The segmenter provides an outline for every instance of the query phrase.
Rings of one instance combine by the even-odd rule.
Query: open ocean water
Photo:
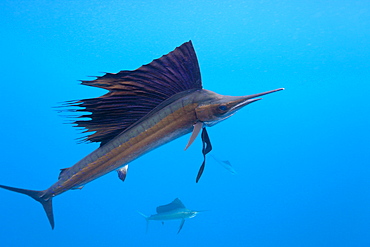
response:
[[[287,90],[264,96],[262,100],[246,107],[231,118],[207,130],[214,148],[211,154],[222,160],[229,160],[238,174],[233,175],[210,157],[201,180],[196,185],[195,178],[203,158],[200,137],[187,151],[183,151],[189,136],[182,137],[143,156],[130,164],[128,175],[124,184],[114,171],[88,184],[81,190],[67,192],[54,199],[55,230],[51,229],[40,204],[26,196],[0,189],[0,246],[226,246],[370,246],[370,0],[307,1],[278,0],[266,1],[65,1],[17,1],[3,0],[0,4],[0,101],[0,131],[1,141],[0,184],[35,190],[46,189],[57,180],[59,169],[71,166],[98,147],[98,144],[78,144],[76,138],[84,136],[59,116],[55,107],[64,101],[100,96],[106,91],[80,85],[77,80],[89,80],[104,73],[137,68],[167,53],[188,40],[192,40],[199,60],[204,88],[226,95],[247,95],[282,87]],[[157,206],[169,203],[177,197],[190,209],[208,210],[186,221],[181,233],[176,234],[180,222],[149,222],[149,232],[145,232],[145,220],[137,211],[153,215]]]

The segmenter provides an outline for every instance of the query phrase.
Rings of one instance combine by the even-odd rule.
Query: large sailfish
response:
[[[86,184],[104,175],[125,165],[146,153],[177,138],[193,131],[187,146],[191,144],[199,132],[203,130],[202,134],[204,162],[205,154],[211,150],[211,145],[205,127],[213,125],[231,116],[241,108],[258,100],[260,96],[281,90],[281,88],[261,93],[244,96],[225,96],[203,89],[198,62],[191,40],[178,47],[173,51],[133,71],[124,70],[117,73],[108,73],[91,81],[82,81],[82,84],[108,90],[108,92],[100,97],[69,102],[81,116],[74,122],[77,127],[84,127],[89,134],[86,138],[87,141],[100,143],[100,147],[69,168],[62,170],[57,181],[47,189],[41,191],[29,190],[0,185],[1,188],[27,195],[31,197],[42,204],[52,228],[54,228],[54,220],[52,206],[52,198],[72,189],[80,188]],[[203,162],[196,180],[198,181],[203,171],[205,163]]]

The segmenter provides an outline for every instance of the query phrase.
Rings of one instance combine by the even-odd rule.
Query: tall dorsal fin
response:
[[[175,94],[186,91],[201,89],[202,87],[200,71],[196,55],[191,40],[176,48],[175,50],[150,63],[132,71],[125,70],[117,73],[108,73],[91,81],[82,81],[83,85],[97,87],[109,90],[105,95],[95,98],[67,102],[69,106],[78,108],[70,111],[81,113],[83,114],[77,118],[84,119],[74,121],[75,126],[85,128],[84,133],[89,132],[95,132],[88,135],[84,140],[92,142],[100,142],[102,146],[127,128],[145,116],[157,106]]]
[[[174,201],[168,204],[160,206],[157,207],[156,210],[157,213],[163,213],[178,209],[183,208],[185,208],[184,204],[179,200],[181,199],[176,198]]]

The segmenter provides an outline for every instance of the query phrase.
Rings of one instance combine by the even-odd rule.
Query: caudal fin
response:
[[[6,189],[12,191],[19,193],[21,193],[27,195],[31,197],[37,201],[41,203],[44,209],[49,221],[52,228],[53,230],[54,228],[54,219],[52,207],[52,198],[43,198],[45,191],[39,191],[29,190],[17,188],[1,185],[0,184],[0,188]]]
[[[136,211],[143,216],[145,218],[146,222],[146,234],[148,232],[149,222],[149,217],[139,211]]]

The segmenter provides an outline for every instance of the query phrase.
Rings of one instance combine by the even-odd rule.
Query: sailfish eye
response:
[[[220,109],[218,110],[225,111],[228,109],[226,105],[221,105],[218,107]]]

